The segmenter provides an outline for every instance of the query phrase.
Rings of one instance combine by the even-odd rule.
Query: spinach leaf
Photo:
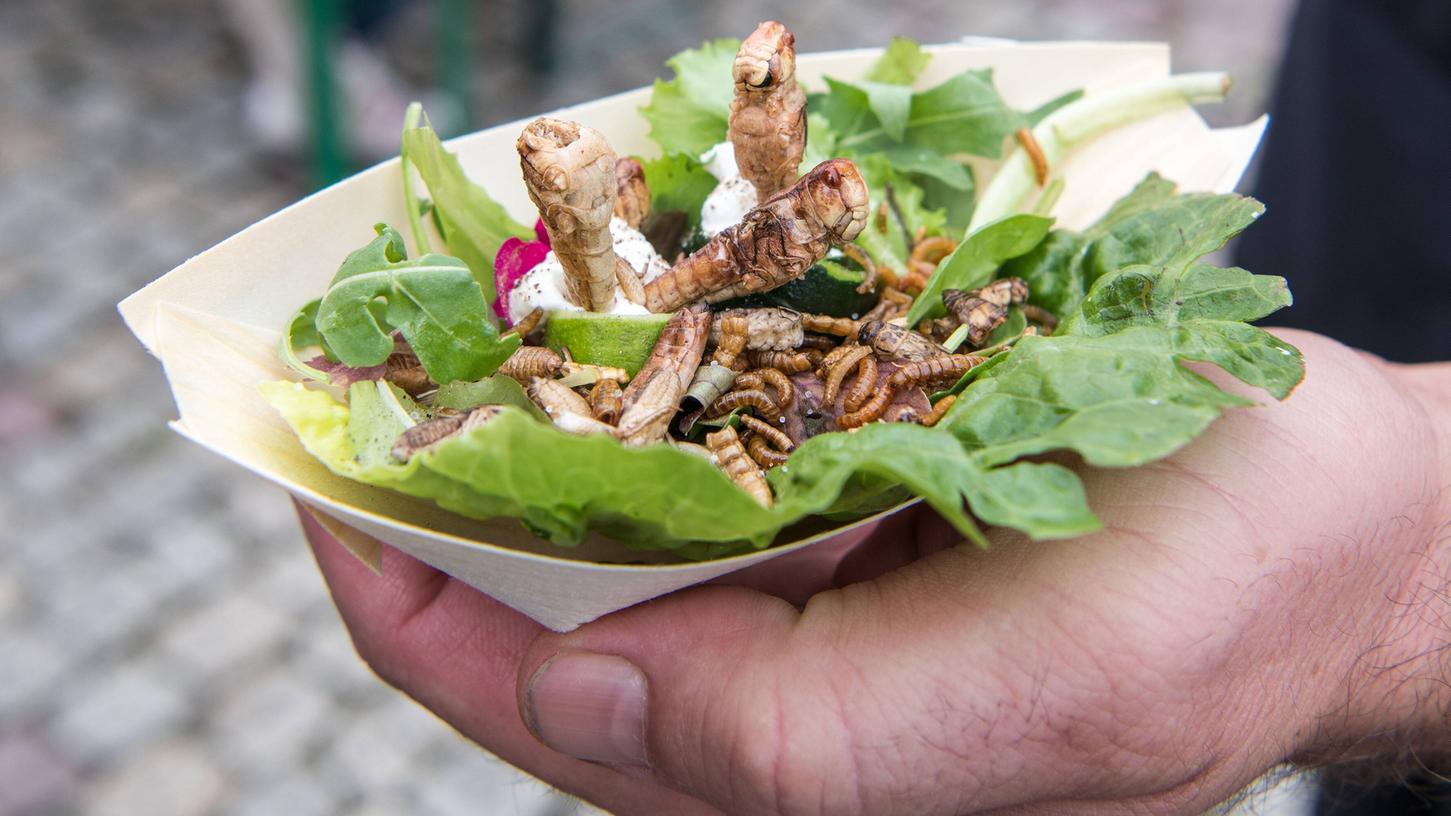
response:
[[[938,267],[921,294],[915,299],[907,315],[907,325],[914,326],[924,319],[946,314],[941,295],[948,289],[972,289],[989,282],[994,272],[1008,260],[1029,253],[1046,237],[1053,222],[1051,218],[1022,213],[986,225],[967,237]]]
[[[377,224],[375,240],[350,254],[340,267],[317,309],[316,329],[342,362],[354,368],[382,364],[394,350],[392,331],[399,330],[434,381],[477,380],[492,373],[521,343],[516,335],[499,336],[479,286],[466,265],[458,259],[432,254],[408,261],[402,236],[388,225]],[[369,308],[381,298],[383,303],[382,320]]]
[[[740,43],[738,39],[723,38],[704,42],[701,47],[680,52],[666,62],[676,74],[671,81],[656,80],[649,103],[639,110],[650,126],[650,136],[666,154],[677,153],[697,156],[726,139],[730,104],[735,91],[731,76],[732,64]]]
[[[463,171],[456,155],[447,151],[425,116],[423,126],[405,128],[402,139],[402,149],[425,182],[432,199],[432,208],[450,253],[461,259],[472,273],[489,305],[494,302],[494,258],[503,242],[512,236],[527,240],[534,238],[533,229],[516,221],[480,186],[470,181]],[[491,309],[486,309],[484,319],[491,324],[495,319]]]

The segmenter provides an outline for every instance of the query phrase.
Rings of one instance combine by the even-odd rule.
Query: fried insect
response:
[[[571,122],[541,117],[526,125],[516,144],[527,190],[548,232],[553,250],[564,269],[570,301],[590,311],[607,311],[613,303],[616,284],[616,261],[609,225],[616,203],[615,155],[599,131]]]
[[[825,352],[815,348],[804,348],[798,353],[802,356],[805,357],[811,369],[819,367],[825,356]]]
[[[643,306],[645,302],[644,288],[640,277],[630,265],[622,258],[616,256],[615,280],[621,292],[628,301],[636,305]]]
[[[747,337],[745,349],[783,351],[799,347],[804,339],[802,314],[792,309],[777,307],[761,307],[757,308],[730,309],[717,313],[715,322],[711,326],[710,343],[719,344],[724,321],[729,318],[744,317],[747,322]]]
[[[585,379],[590,382],[598,382],[610,380],[623,384],[631,379],[629,374],[625,369],[617,367],[578,363],[571,361],[565,361],[558,372],[563,379],[583,374],[589,374]]]
[[[818,335],[803,335],[801,342],[795,347],[800,350],[813,349],[828,353],[838,347],[840,341],[834,338]]]
[[[713,463],[736,484],[762,505],[768,507],[772,505],[773,499],[769,485],[762,471],[749,456],[734,428],[728,426],[706,436],[706,446],[711,451]]]
[[[757,434],[749,434],[746,443],[747,450],[752,459],[763,469],[767,470],[784,464],[789,461],[789,455],[781,452],[770,444],[765,437]]]
[[[837,426],[845,431],[860,427],[880,418],[895,397],[895,390],[889,386],[875,387],[870,399],[857,410],[841,414],[836,419]]]
[[[868,191],[855,165],[847,159],[827,159],[792,185],[748,212],[740,223],[721,231],[705,245],[644,286],[646,306],[652,313],[668,312],[702,298],[715,302],[751,293],[773,289],[801,275],[824,256],[831,245],[850,242],[860,233],[868,217]]]
[[[863,322],[856,337],[860,343],[871,346],[878,354],[890,360],[911,362],[949,355],[947,350],[925,336],[906,327],[877,320]]]
[[[783,351],[754,351],[748,352],[748,360],[753,368],[773,368],[788,374],[801,373],[811,370],[814,366],[809,352],[817,350],[809,349],[801,352]]]
[[[545,313],[543,307],[537,307],[532,310],[518,323],[513,326],[512,331],[518,334],[521,338],[526,337],[537,328],[543,320]]]
[[[1028,320],[1041,326],[1044,335],[1051,335],[1058,325],[1058,319],[1054,314],[1046,309],[1034,304],[1023,303],[1021,307],[1024,315]]]
[[[1029,128],[1019,128],[1015,133],[1015,138],[1021,146],[1030,160],[1034,170],[1036,183],[1040,188],[1047,184],[1050,169],[1047,158],[1042,148]]]
[[[623,407],[618,423],[617,437],[628,446],[636,446],[658,441],[663,437],[702,359],[711,320],[709,308],[700,302],[676,313],[666,325],[645,364],[622,394]]]
[[[535,377],[552,377],[559,373],[565,364],[564,358],[550,348],[540,346],[520,346],[499,368],[496,372],[525,384]]]
[[[739,367],[739,358],[746,347],[749,336],[749,323],[747,318],[740,314],[722,314],[712,323],[712,334],[718,334],[717,346],[711,359],[713,363],[734,370]]]
[[[957,242],[945,236],[933,236],[921,239],[914,244],[911,251],[909,261],[915,264],[919,263],[927,265],[931,270],[935,270],[936,266],[956,249]]]
[[[937,402],[932,408],[931,412],[923,418],[921,424],[928,427],[935,426],[942,418],[957,400],[957,395],[948,395]]]
[[[850,348],[840,359],[827,368],[827,372],[825,380],[824,397],[827,403],[833,403],[847,374],[856,369],[863,360],[872,356],[873,352],[870,347],[858,345]]]
[[[846,391],[843,407],[849,412],[859,410],[870,396],[877,380],[878,369],[875,357],[867,356],[862,359],[857,367],[857,377]]]
[[[736,161],[741,173],[755,188],[761,202],[796,181],[806,142],[806,97],[795,77],[794,36],[778,21],[766,21],[761,23],[743,42],[735,57],[732,68],[735,95],[730,108],[728,137],[734,148]]]
[[[623,406],[623,392],[618,382],[613,379],[600,379],[590,391],[588,403],[595,418],[610,425],[614,425],[618,422]]]
[[[806,331],[832,335],[840,337],[852,337],[859,329],[859,323],[848,318],[836,317],[825,315],[803,314],[801,318],[802,326]]]
[[[847,257],[857,262],[863,269],[865,273],[863,282],[856,287],[857,292],[863,294],[869,293],[875,290],[880,274],[878,268],[870,256],[854,244],[845,244],[840,247],[840,251]]]
[[[1024,303],[1028,295],[1028,287],[1021,278],[1004,278],[970,291],[950,289],[943,293],[943,302],[947,309],[961,324],[968,327],[967,342],[974,347],[980,347],[992,332],[1008,318],[1008,305]]]
[[[831,367],[860,346],[853,342],[843,344],[828,352],[819,365],[818,364],[817,373],[818,377],[824,379],[827,375]]]
[[[557,381],[540,376],[535,376],[530,379],[526,389],[529,396],[557,424],[560,417],[566,414],[572,414],[593,418],[593,411],[585,398],[569,387]]]
[[[979,355],[954,354],[908,363],[897,369],[887,380],[887,390],[899,390],[918,385],[941,384],[954,382],[969,370],[985,362],[987,358]]]
[[[773,425],[748,414],[742,414],[737,417],[744,428],[763,438],[772,446],[782,452],[788,453],[794,449],[795,445],[787,434]]]
[[[497,416],[503,410],[501,406],[488,405],[475,408],[467,412],[442,414],[414,425],[403,432],[391,448],[391,455],[399,461],[406,462],[414,456],[431,449],[447,440],[476,428]]]
[[[763,417],[773,422],[780,417],[780,408],[764,391],[756,389],[745,389],[743,390],[734,390],[717,399],[709,408],[709,418],[718,418],[738,409],[752,408]]]
[[[651,196],[646,182],[643,168],[637,160],[627,157],[621,157],[615,163],[614,174],[616,185],[616,196],[613,211],[614,216],[621,218],[631,228],[638,230],[650,212]]]
[[[735,378],[735,387],[741,390],[761,390],[768,387],[775,393],[775,402],[777,406],[783,409],[795,399],[795,387],[790,378],[785,373],[773,368],[761,368],[749,371]]]
[[[417,396],[434,387],[434,383],[415,355],[410,352],[394,352],[385,361],[383,379],[397,386],[411,396]]]

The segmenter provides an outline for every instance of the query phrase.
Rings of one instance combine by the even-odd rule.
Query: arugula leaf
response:
[[[741,45],[738,39],[722,38],[704,42],[700,48],[684,50],[667,61],[676,77],[668,82],[656,79],[650,102],[639,110],[650,126],[649,136],[667,153],[680,153],[697,156],[726,139],[730,104],[734,94],[731,69],[735,54]]]
[[[534,237],[533,229],[516,221],[480,186],[470,181],[463,171],[456,155],[447,151],[425,116],[423,126],[406,128],[402,138],[402,149],[425,182],[432,198],[432,208],[450,253],[464,261],[491,306],[496,296],[493,279],[494,258],[503,242],[512,236],[527,240]],[[485,310],[484,321],[491,323],[495,320],[491,310]]]
[[[914,326],[924,319],[946,314],[941,294],[948,289],[972,289],[989,282],[994,272],[1008,260],[1029,253],[1046,237],[1054,219],[1028,214],[1018,214],[986,225],[965,238],[951,254],[941,262],[921,294],[914,300],[906,318],[908,326]]]
[[[475,380],[492,373],[521,343],[516,334],[499,337],[479,286],[466,265],[458,259],[432,254],[408,262],[402,236],[390,226],[377,224],[377,238],[345,258],[317,309],[316,328],[342,362],[354,368],[382,364],[393,351],[392,329],[399,330],[429,375],[440,384],[460,379]],[[369,308],[379,298],[385,301],[382,322]]]
[[[314,347],[322,349],[325,357],[336,360],[335,356],[328,347],[315,325],[320,299],[316,299],[304,305],[294,316],[283,335],[280,345],[280,356],[288,367],[305,377],[324,382],[330,381],[328,374],[305,363],[299,354],[300,350]]]
[[[447,408],[466,410],[482,405],[509,405],[520,408],[540,422],[549,423],[548,415],[531,400],[522,386],[514,379],[501,375],[495,375],[476,382],[456,381],[441,385],[431,404],[437,408]]]
[[[865,95],[871,112],[875,115],[883,130],[892,140],[901,141],[905,139],[913,101],[913,93],[909,86],[867,81],[860,81],[857,86]]]
[[[918,43],[906,37],[897,36],[892,38],[883,54],[866,73],[864,79],[874,82],[907,85],[914,83],[921,72],[931,60],[931,55],[924,52]]]
[[[696,230],[700,222],[700,212],[705,200],[717,185],[717,181],[695,157],[681,153],[672,153],[653,159],[639,159],[651,197],[651,210],[654,214],[681,210],[686,216],[689,232]]]

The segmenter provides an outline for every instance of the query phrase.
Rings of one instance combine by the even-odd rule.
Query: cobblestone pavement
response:
[[[118,299],[188,257],[304,194],[303,172],[262,154],[239,124],[246,64],[217,7],[183,0],[56,1],[0,4],[0,231],[8,243],[0,284],[0,740],[0,815],[83,812],[103,814],[571,813],[580,806],[480,752],[416,705],[385,688],[359,663],[335,615],[282,493],[165,430],[172,411],[161,372],[126,332],[113,309]],[[1041,39],[1080,37],[1172,40],[1182,68],[1215,67],[1235,71],[1242,93],[1215,120],[1241,122],[1260,111],[1279,45],[1287,1],[1005,0],[974,2],[907,0],[861,8],[832,0],[788,17],[807,50],[879,43],[888,31],[932,41],[963,32]],[[657,0],[561,5],[556,69],[548,79],[531,78],[513,42],[522,25],[524,0],[489,6],[481,26],[478,104],[486,124],[646,83],[669,53],[709,36],[744,32],[774,6],[757,0],[723,5]],[[407,73],[428,39],[427,3],[407,10],[383,45]]]

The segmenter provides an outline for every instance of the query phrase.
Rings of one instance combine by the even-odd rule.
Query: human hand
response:
[[[360,654],[383,677],[500,757],[563,789],[619,813],[967,813],[993,810],[1187,812],[1204,810],[1284,759],[1319,760],[1413,748],[1425,752],[1451,749],[1451,630],[1451,366],[1393,366],[1309,333],[1285,333],[1305,353],[1309,377],[1288,402],[1229,412],[1198,440],[1162,462],[1130,470],[1084,472],[1089,500],[1104,522],[1103,532],[1071,541],[1035,543],[995,530],[988,552],[964,545],[930,513],[900,514],[809,580],[842,586],[815,593],[802,609],[750,587],[702,587],[624,610],[567,634],[554,634],[455,580],[386,546],[381,579],[357,563],[304,512],[304,527]]]

